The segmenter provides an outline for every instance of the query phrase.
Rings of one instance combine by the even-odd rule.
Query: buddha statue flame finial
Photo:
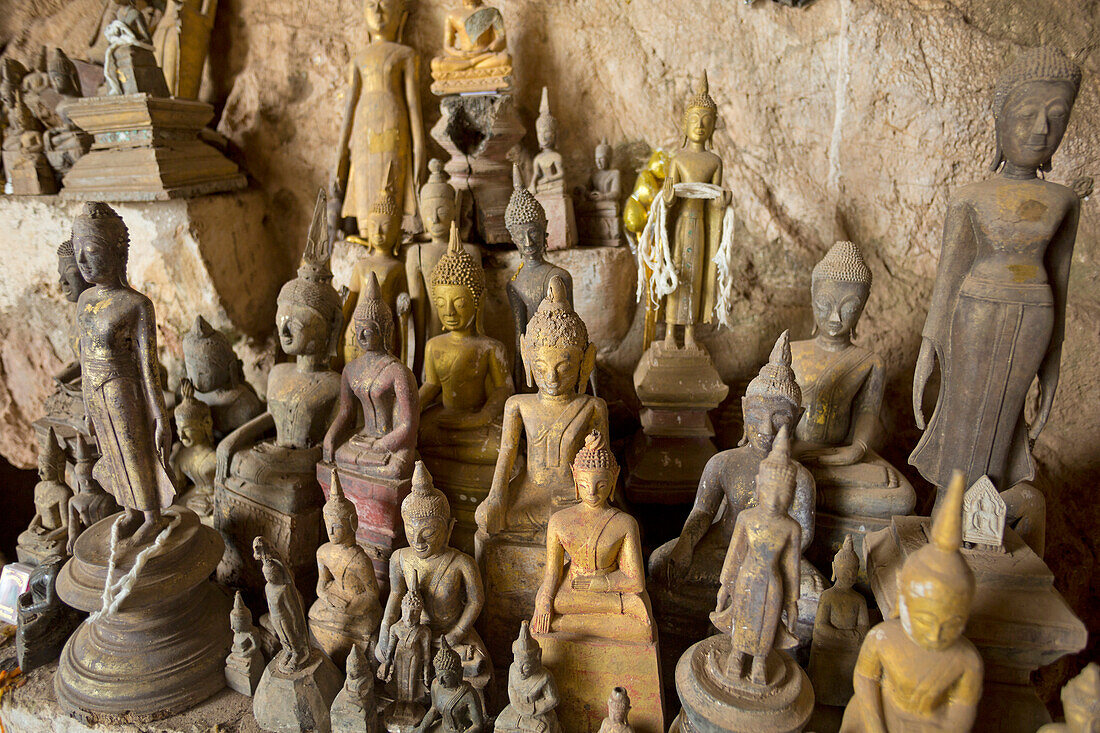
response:
[[[393,331],[393,318],[392,313],[382,297],[380,287],[375,273],[371,272],[364,292],[360,297],[353,316],[356,332],[362,329],[369,323],[373,323],[382,331],[387,348],[391,342]]]
[[[802,400],[801,392],[791,365],[792,361],[789,336],[789,331],[784,331],[777,340],[770,354],[768,363],[762,366],[758,374],[748,385],[745,393],[746,397],[752,396],[770,398],[776,397],[786,399],[796,407],[800,407]]]
[[[391,176],[392,162],[387,162],[383,178],[384,183],[383,188],[372,205],[370,211],[371,214],[380,214],[391,218],[397,214],[397,208]]]
[[[347,498],[343,491],[337,468],[333,466],[331,470],[331,475],[329,497],[323,508],[323,515],[326,522],[337,519],[343,520],[349,526],[352,537],[358,526],[358,515],[354,503]]]

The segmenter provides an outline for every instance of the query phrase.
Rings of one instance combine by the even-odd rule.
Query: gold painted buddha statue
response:
[[[209,523],[213,510],[217,458],[213,438],[213,423],[209,406],[195,398],[193,385],[185,377],[180,384],[182,398],[172,412],[180,442],[173,446],[170,463],[175,473],[177,485],[182,485],[185,478],[192,488],[183,495],[182,502]]]
[[[1100,729],[1100,665],[1094,662],[1089,664],[1075,677],[1065,684],[1061,693],[1065,722],[1046,724],[1036,733],[1093,733]]]
[[[463,0],[462,8],[449,13],[445,21],[443,52],[431,60],[431,71],[434,81],[430,90],[438,96],[475,92],[508,92],[512,85],[512,58],[508,50],[503,16],[497,8],[484,5],[483,0]]]

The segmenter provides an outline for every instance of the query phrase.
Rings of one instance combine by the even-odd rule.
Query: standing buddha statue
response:
[[[264,412],[264,405],[252,387],[244,380],[241,363],[226,336],[214,329],[204,316],[198,315],[193,327],[184,337],[182,350],[186,375],[193,385],[198,399],[210,407],[212,416],[214,437],[219,441],[230,433]]]
[[[37,565],[52,555],[64,555],[68,537],[67,525],[69,517],[68,504],[72,497],[72,491],[64,482],[65,455],[57,441],[55,431],[50,427],[41,443],[38,456],[38,470],[39,480],[34,489],[35,513],[27,529],[19,534],[17,540],[17,556],[20,562]]]
[[[508,91],[512,84],[512,58],[508,50],[503,16],[497,8],[484,5],[483,0],[464,0],[462,9],[448,14],[446,18],[442,54],[431,59],[431,72],[434,80],[430,91],[439,96],[459,93]]]
[[[422,703],[431,685],[432,631],[423,618],[423,600],[417,586],[413,585],[408,588],[401,600],[401,618],[388,627],[389,641],[386,651],[380,660],[377,675],[379,679],[392,687],[390,693],[394,702],[385,715],[388,723],[403,726],[415,723],[423,716],[424,710]]]

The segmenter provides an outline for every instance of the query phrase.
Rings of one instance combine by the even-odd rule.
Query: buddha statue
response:
[[[219,441],[238,428],[264,412],[264,405],[252,387],[244,380],[241,363],[225,335],[215,330],[201,314],[183,340],[183,357],[186,375],[193,385],[196,397],[211,408],[214,438]]]
[[[532,174],[528,188],[542,206],[547,215],[546,242],[548,250],[568,249],[576,244],[577,236],[572,199],[566,195],[564,166],[562,156],[556,149],[558,125],[550,110],[547,87],[543,87],[539,115],[536,122],[536,133],[540,150],[532,160]]]
[[[608,699],[607,704],[608,715],[601,723],[598,733],[634,733],[634,729],[628,724],[628,718],[631,705],[627,690],[622,687],[615,687]]]
[[[37,668],[57,661],[63,646],[80,621],[80,614],[59,599],[56,592],[56,581],[66,560],[62,555],[52,555],[43,559],[31,572],[27,582],[27,590],[18,596],[16,612],[16,654],[19,667],[23,674],[28,674]]]
[[[20,561],[35,566],[51,555],[64,555],[68,536],[67,523],[69,515],[68,504],[72,496],[71,490],[64,482],[65,455],[57,441],[55,431],[51,428],[47,432],[39,447],[38,464],[39,481],[34,488],[35,514],[26,530],[19,534],[17,540],[17,556]]]
[[[352,647],[371,648],[381,617],[378,589],[371,560],[355,538],[358,521],[355,506],[343,495],[337,471],[333,469],[328,499],[322,511],[329,541],[317,549],[318,582],[316,600],[309,609],[309,629],[316,642],[338,667],[343,667]]]
[[[1065,723],[1053,723],[1042,726],[1037,733],[1092,733],[1100,729],[1100,666],[1094,662],[1089,664],[1063,687],[1061,697],[1065,719]]]
[[[463,677],[461,657],[444,638],[433,662],[435,676],[430,689],[431,705],[413,733],[485,733],[488,723],[481,694]]]
[[[621,174],[618,169],[610,168],[612,149],[606,138],[602,138],[595,150],[595,169],[591,174],[586,186],[574,188],[579,239],[586,244],[604,246],[616,246],[620,245],[619,213],[621,194]]]
[[[495,719],[494,733],[562,733],[555,711],[560,700],[553,677],[543,665],[541,648],[531,636],[528,623],[524,621],[521,626],[520,635],[513,644],[514,661],[509,669],[507,687],[509,703]]]
[[[45,156],[59,181],[90,148],[93,138],[74,125],[67,115],[68,105],[74,100],[82,97],[80,81],[74,64],[61,48],[50,48],[47,57],[47,73],[48,85],[36,93],[38,116],[44,127],[43,142]]]
[[[1051,159],[1061,143],[1081,81],[1081,69],[1051,47],[1025,49],[997,83],[993,104],[996,135],[995,177],[959,188],[948,205],[940,259],[914,375],[913,404],[918,427],[925,431],[909,462],[938,489],[940,500],[954,470],[963,469],[968,487],[986,474],[1006,499],[1009,521],[1040,556],[1043,552],[1043,521],[1034,514],[1046,515],[1041,493],[1030,483],[1036,472],[1029,445],[1038,438],[1049,418],[1058,382],[1065,323],[1067,289],[1081,203],[1073,189],[1040,178],[1037,172],[1050,170]],[[924,392],[936,362],[940,365],[941,381],[935,409],[926,427],[923,412]],[[1029,426],[1024,408],[1029,388],[1036,379],[1039,385],[1038,410]]]
[[[421,702],[427,695],[431,685],[432,631],[423,618],[423,599],[417,586],[412,585],[401,599],[401,617],[389,627],[389,644],[380,662],[377,674],[378,678],[392,687],[393,706],[386,712],[386,721],[392,725],[403,726],[417,723],[423,716],[424,708]]]
[[[857,324],[870,291],[872,276],[857,245],[843,240],[835,244],[813,270],[811,288],[815,333],[813,339],[791,343],[791,363],[801,392],[803,415],[794,429],[799,442],[797,459],[813,473],[818,493],[818,559],[825,561],[851,533],[862,543],[863,534],[886,526],[891,516],[912,514],[917,496],[909,482],[876,452],[886,432],[880,416],[886,379],[885,364],[877,354],[852,343]]]
[[[5,129],[3,136],[2,154],[7,183],[12,194],[19,195],[49,195],[57,192],[57,183],[45,154],[42,126],[25,102],[24,93],[16,84],[10,84],[4,95]],[[18,67],[7,65],[6,74],[14,75],[13,79],[23,79]]]
[[[834,585],[821,593],[815,618],[808,670],[818,704],[843,707],[853,695],[852,678],[858,652],[869,627],[868,607],[865,598],[853,588],[859,568],[859,560],[854,551],[852,537],[848,535],[833,561],[833,575]]]
[[[388,184],[371,207],[368,214],[360,220],[363,234],[358,237],[349,237],[349,241],[362,245],[367,253],[358,260],[353,268],[348,285],[349,293],[343,304],[343,314],[346,325],[341,351],[344,363],[350,362],[362,352],[356,340],[352,316],[367,281],[372,275],[377,279],[381,296],[393,314],[397,314],[398,321],[391,330],[391,349],[404,363],[407,352],[407,308],[402,303],[409,298],[404,266],[396,254],[400,244],[401,222],[391,186]]]
[[[438,647],[443,639],[461,655],[463,673],[479,690],[484,688],[491,676],[491,664],[484,644],[473,625],[480,614],[486,598],[479,568],[470,556],[447,545],[454,525],[446,496],[433,485],[432,478],[422,462],[417,461],[411,492],[401,503],[401,514],[409,546],[394,550],[389,560],[390,593],[380,627],[376,655],[380,662],[385,660],[396,641],[391,630],[400,615],[399,605],[409,589],[416,588],[424,604],[424,617],[430,628],[434,645]]]
[[[408,14],[408,0],[370,0],[362,5],[368,41],[349,62],[346,104],[339,135],[338,158],[333,183],[333,197],[343,217],[356,217],[360,238],[370,239],[369,212],[389,183],[397,222],[387,234],[397,241],[404,216],[411,222],[416,210],[415,188],[423,163],[425,144],[419,88],[419,60],[415,49],[400,42]],[[336,229],[336,221],[330,221],[330,227]]]
[[[207,518],[212,516],[217,458],[213,440],[213,425],[209,406],[195,398],[193,385],[185,377],[180,384],[182,399],[173,412],[180,443],[174,445],[170,461],[178,485],[186,479],[193,488],[184,494],[184,503],[201,517]]]
[[[373,674],[369,662],[359,646],[353,645],[347,658],[347,676],[343,687],[336,697],[330,710],[330,723],[332,733],[378,733],[378,713]]]
[[[962,503],[966,480],[963,472],[957,472],[951,481],[930,529],[930,542],[909,556],[897,576],[898,594],[895,615],[870,629],[860,650],[853,678],[854,696],[847,705],[841,727],[842,733],[860,733],[864,731],[913,731],[919,733],[970,731],[982,692],[983,662],[973,643],[963,636],[975,593],[975,577],[960,549],[962,534]]]
[[[644,166],[639,171],[630,195],[624,205],[623,212],[623,226],[633,243],[640,236],[646,225],[652,202],[661,191],[668,171],[669,157],[668,152],[660,148],[654,148]]]
[[[155,57],[164,74],[170,96],[186,99],[198,99],[204,66],[207,57],[218,4],[217,0],[168,0],[152,35]]]
[[[75,453],[76,459],[73,472],[77,493],[68,501],[67,539],[66,554],[72,555],[76,540],[82,531],[118,511],[118,505],[112,496],[105,492],[93,475],[94,466],[99,457],[89,446],[82,434],[77,434],[76,438]]]
[[[521,354],[521,338],[526,332],[528,324],[546,295],[552,277],[560,278],[565,297],[571,308],[573,303],[573,285],[571,275],[564,269],[546,261],[547,241],[547,217],[543,206],[522,184],[522,178],[518,166],[513,166],[514,188],[505,213],[505,223],[521,257],[520,265],[506,286],[509,303],[512,311],[516,338],[515,353]],[[513,370],[515,384],[520,391],[526,391],[522,385],[531,386],[523,377],[520,359],[516,359]]]
[[[442,54],[431,59],[432,93],[441,96],[452,94],[479,92],[485,93],[510,91],[512,84],[512,58],[508,50],[503,16],[497,8],[484,5],[483,0],[463,0],[463,7],[448,14],[445,23]]]
[[[233,632],[233,640],[231,649],[225,663],[225,674],[227,686],[238,693],[251,697],[254,693],[264,670],[263,655],[257,640],[257,631],[253,624],[251,612],[245,604],[240,591],[236,591],[233,608],[230,614],[230,626]]]
[[[428,163],[430,174],[427,182],[420,190],[420,211],[423,225],[429,237],[429,242],[413,243],[407,247],[405,256],[406,276],[411,305],[414,333],[416,338],[412,361],[414,374],[423,375],[425,343],[443,332],[435,300],[432,294],[431,277],[438,263],[448,250],[451,226],[458,218],[457,193],[449,181],[440,160],[433,158]],[[476,245],[463,243],[462,247],[476,263],[481,263],[481,251]]]

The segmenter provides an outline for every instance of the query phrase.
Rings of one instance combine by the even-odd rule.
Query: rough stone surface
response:
[[[569,91],[570,100],[555,109],[570,187],[584,181],[599,137],[611,139],[628,188],[649,144],[677,145],[679,117],[693,77],[706,67],[721,121],[715,139],[738,212],[742,299],[734,331],[703,336],[733,394],[738,395],[783,327],[802,339],[811,331],[808,295],[810,268],[836,238],[850,238],[861,245],[877,281],[860,328],[860,343],[882,353],[889,371],[886,423],[894,439],[884,455],[901,468],[918,437],[909,408],[912,371],[936,266],[944,212],[952,189],[987,176],[993,148],[991,97],[997,75],[1023,47],[1046,42],[1059,47],[1084,67],[1085,81],[1050,179],[1065,183],[1100,170],[1100,0],[1057,0],[1039,3],[968,0],[818,0],[802,10],[762,1],[748,5],[730,0],[542,2],[538,0],[501,0],[515,60],[518,103],[531,151],[540,86]],[[242,153],[248,171],[261,185],[274,246],[290,259],[300,250],[317,187],[327,181],[335,156],[346,63],[363,34],[359,0],[223,0],[219,7],[208,76],[201,97],[219,104],[219,128]],[[1091,628],[1100,625],[1100,600],[1090,588],[1100,583],[1100,506],[1091,497],[1100,474],[1094,439],[1100,420],[1100,374],[1094,365],[1100,349],[1100,293],[1092,285],[1100,274],[1100,210],[1095,199],[1083,207],[1071,284],[1060,390],[1047,428],[1036,446],[1040,489],[1048,496],[1048,560],[1067,599]],[[58,44],[72,52],[92,32],[101,0],[13,0],[0,22],[0,42],[9,41],[6,53],[28,60],[42,42]],[[44,397],[43,359],[29,358],[16,343],[36,332],[32,324],[62,313],[56,302],[5,328],[2,380],[18,386],[20,403],[13,409],[10,385],[0,406],[5,434],[25,423],[9,417]],[[629,403],[629,374],[640,355],[642,319],[637,317],[619,344],[601,344],[600,366]],[[439,47],[447,3],[414,3],[405,38],[422,53],[422,68]],[[1053,700],[1056,684],[1097,651],[1095,641],[1089,652],[1042,675],[1046,697]],[[428,127],[439,114],[425,74],[422,89]],[[20,245],[52,250],[57,242],[33,239]],[[16,292],[45,285],[21,280]],[[29,463],[28,445],[14,460]],[[929,487],[909,472],[925,496]]]

